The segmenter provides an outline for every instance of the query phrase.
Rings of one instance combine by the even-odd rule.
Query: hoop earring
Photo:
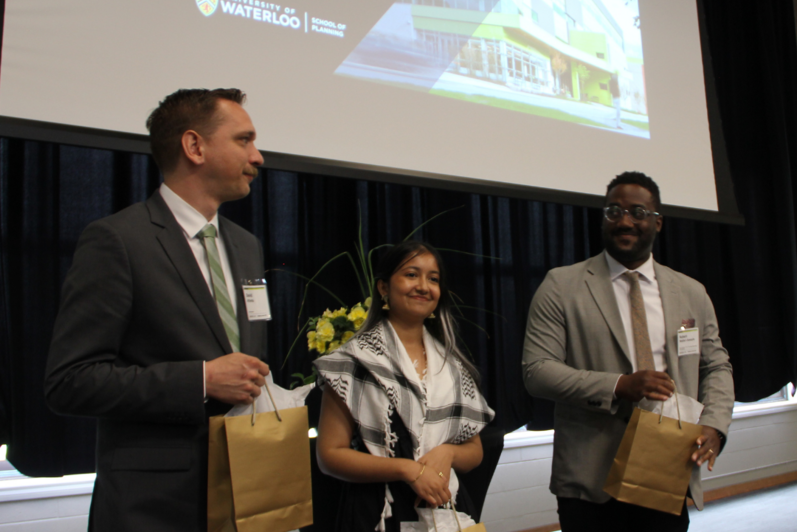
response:
[[[389,311],[390,309],[388,298],[387,294],[386,294],[382,296],[382,301],[383,299],[384,305],[382,306],[382,310]]]

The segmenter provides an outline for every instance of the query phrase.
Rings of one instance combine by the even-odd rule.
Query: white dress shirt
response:
[[[653,264],[653,255],[646,262],[634,271],[639,272],[639,282],[645,308],[648,330],[655,369],[659,371],[667,371],[667,365],[665,354],[665,346],[666,338],[663,306]],[[607,262],[618,307],[623,324],[632,365],[633,371],[637,371],[637,365],[631,317],[630,298],[630,282],[623,275],[628,269],[617,261],[606,252],[604,252]]]
[[[206,250],[202,241],[197,235],[208,223],[216,228],[217,235],[216,240],[221,264],[224,274],[230,301],[237,316],[237,294],[224,244],[219,227],[217,214],[209,221],[200,213],[163,183],[160,187],[160,193],[182,230],[212,295],[214,294],[209,264]]]
[[[181,228],[207,284],[211,294],[215,298],[209,264],[206,250],[202,241],[197,235],[208,223],[215,226],[217,234],[216,241],[220,260],[233,310],[237,314],[237,294],[228,259],[218,223],[218,216],[217,212],[210,221],[174,192],[163,182],[159,190],[160,194]],[[203,360],[203,395],[207,401],[205,363]]]

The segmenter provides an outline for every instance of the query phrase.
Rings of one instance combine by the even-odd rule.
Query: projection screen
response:
[[[267,166],[525,197],[597,205],[611,177],[625,170],[643,170],[659,182],[665,204],[694,217],[734,218],[735,202],[719,205],[707,104],[697,5],[694,0],[295,0],[279,3],[250,0],[151,0],[98,2],[94,0],[6,0],[0,77],[0,134],[24,136],[40,127],[61,133],[55,139],[68,143],[84,134],[127,140],[144,147],[145,118],[164,96],[181,87],[240,87],[249,94],[246,106],[258,130],[257,147],[266,153]]]

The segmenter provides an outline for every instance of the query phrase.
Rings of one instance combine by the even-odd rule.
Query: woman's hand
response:
[[[456,445],[444,444],[433,449],[419,459],[418,462],[427,466],[427,469],[431,468],[433,474],[440,476],[448,483],[451,473],[452,465],[455,455],[456,449]]]
[[[481,463],[483,456],[483,451],[481,441],[479,435],[475,435],[460,444],[443,444],[433,449],[419,459],[419,462],[433,468],[436,474],[441,473],[447,482],[450,477],[452,468],[458,473],[466,473],[470,471]]]
[[[409,480],[408,483],[418,496],[418,500],[416,500],[416,506],[422,500],[426,501],[431,507],[438,507],[448,502],[451,498],[451,494],[448,488],[448,479],[441,476],[429,466],[420,462],[416,462],[416,471],[414,480]]]
[[[445,444],[436,447],[418,460],[423,472],[416,481],[410,484],[419,497],[434,507],[440,506],[450,501],[451,494],[448,488],[452,465],[456,449],[454,445]]]

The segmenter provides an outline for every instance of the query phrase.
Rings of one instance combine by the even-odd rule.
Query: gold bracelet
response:
[[[422,464],[422,468],[420,472],[416,478],[412,481],[409,483],[411,484],[415,483],[422,475],[424,473],[425,469],[425,464]]]

